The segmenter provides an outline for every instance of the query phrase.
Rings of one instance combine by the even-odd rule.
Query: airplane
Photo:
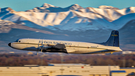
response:
[[[15,49],[23,50],[32,51],[50,52],[58,52],[72,54],[92,54],[107,53],[119,52],[122,51],[119,46],[119,32],[117,30],[113,30],[111,33],[110,37],[109,38],[106,42],[102,43],[97,43],[81,42],[66,41],[54,40],[38,39],[34,39],[26,38],[18,39],[14,42],[7,44],[11,47]]]

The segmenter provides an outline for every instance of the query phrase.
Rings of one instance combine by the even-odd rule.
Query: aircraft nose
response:
[[[7,45],[11,47],[11,43],[10,43]]]

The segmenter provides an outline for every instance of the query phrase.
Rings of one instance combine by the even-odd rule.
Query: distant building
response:
[[[31,55],[33,54],[33,52],[29,52],[26,54]]]
[[[120,70],[125,70],[127,74],[127,76],[135,76],[135,68],[134,67],[130,67],[128,68],[120,68]]]
[[[90,64],[80,64],[82,63],[78,64],[67,64],[63,63],[65,64],[48,64],[48,66],[90,66]]]
[[[112,53],[113,55],[121,55],[124,54],[122,55],[127,54],[135,54],[135,52],[131,51],[121,51],[123,52],[118,52]],[[110,55],[112,54],[111,53],[107,53],[106,55]]]
[[[132,54],[132,51],[123,51],[122,54]]]
[[[112,71],[111,72],[111,76],[126,76],[126,71],[124,70],[115,70],[117,71],[114,70]]]
[[[12,53],[12,54],[16,52],[10,52],[8,53]]]
[[[7,67],[0,67],[0,76],[111,76],[109,75],[114,76],[126,76],[126,71],[122,70],[121,71],[119,66],[91,66],[88,64],[49,64],[49,66],[43,66],[31,65],[33,66],[28,65],[21,67],[12,67],[14,66],[10,67],[6,66]]]

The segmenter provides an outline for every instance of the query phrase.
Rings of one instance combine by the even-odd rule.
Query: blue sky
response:
[[[0,0],[0,8],[9,7],[10,7],[16,11],[23,11],[27,10],[32,9],[35,7],[39,7],[45,3],[51,4],[57,6],[62,7],[64,7],[62,8],[67,7],[73,4],[78,4],[83,7],[95,7],[95,8],[102,5],[106,5],[116,7],[121,9],[124,8],[131,7],[135,7],[135,0]]]

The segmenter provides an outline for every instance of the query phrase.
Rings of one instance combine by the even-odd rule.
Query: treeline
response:
[[[50,63],[80,63],[89,64],[94,66],[96,65],[100,66],[105,65],[113,65],[111,66],[119,65],[121,67],[130,67],[135,66],[135,55],[131,54],[127,55],[99,55],[83,54],[78,54],[80,55],[74,54],[49,54],[41,53],[37,55],[35,54],[29,55],[24,53],[22,54],[0,54],[0,66],[17,66],[32,65],[46,65]]]

